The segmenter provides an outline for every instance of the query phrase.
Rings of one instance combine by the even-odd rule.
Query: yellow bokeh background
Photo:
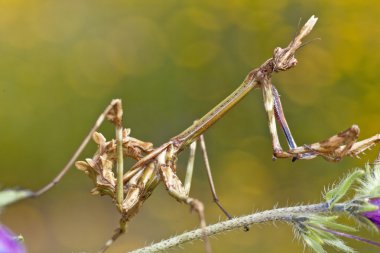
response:
[[[205,113],[236,88],[248,72],[268,59],[276,46],[286,46],[294,36],[300,18],[302,23],[314,14],[320,18],[309,39],[318,38],[297,52],[298,66],[290,71],[274,75],[274,82],[282,96],[283,105],[296,142],[301,145],[324,139],[356,123],[361,127],[361,139],[379,132],[380,34],[379,24],[380,6],[377,1],[307,1],[285,0],[270,2],[254,0],[226,1],[176,1],[172,0],[148,1],[92,1],[2,0],[0,4],[0,186],[38,189],[55,176],[71,156],[98,116],[113,98],[122,98],[124,110],[124,125],[131,128],[133,137],[153,142],[157,146],[180,132]],[[224,206],[235,216],[279,206],[320,201],[322,189],[351,169],[374,159],[376,151],[369,152],[360,159],[348,158],[336,164],[319,159],[307,161],[271,160],[271,142],[260,91],[254,91],[205,134],[217,191]],[[15,232],[23,235],[29,253],[68,252],[95,252],[110,237],[118,222],[118,214],[110,199],[90,196],[91,182],[82,172],[72,169],[57,186],[43,196],[15,204],[2,211],[0,220]],[[199,226],[197,216],[190,213],[188,207],[172,199],[160,184],[129,225],[127,232],[108,252],[126,252]],[[210,239],[215,252],[303,252],[303,245],[293,239],[291,228],[285,224],[253,226],[249,232],[235,231]],[[225,218],[213,202],[199,151],[190,195],[205,203],[207,223],[213,223]],[[203,242],[195,242],[169,252],[204,252]],[[183,176],[188,154],[185,150],[179,158],[179,175]],[[375,248],[354,242],[348,243],[362,252],[378,252]],[[108,122],[100,129],[108,138],[112,138],[113,128]],[[92,142],[80,158],[90,157],[97,148]],[[361,234],[379,241],[379,235]]]

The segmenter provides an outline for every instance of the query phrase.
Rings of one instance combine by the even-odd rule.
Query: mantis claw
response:
[[[280,148],[274,148],[273,151],[273,158],[271,159],[276,160],[278,158],[288,158],[293,157],[293,155],[285,151],[284,151]]]

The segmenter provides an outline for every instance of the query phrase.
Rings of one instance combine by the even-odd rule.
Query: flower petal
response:
[[[0,225],[0,252],[9,253],[26,253],[25,247],[24,246],[17,238],[8,228],[2,225]]]

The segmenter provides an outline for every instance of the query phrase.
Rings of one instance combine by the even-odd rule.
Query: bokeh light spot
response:
[[[183,45],[180,49],[175,56],[175,62],[180,65],[186,67],[195,68],[200,67],[210,62],[214,58],[217,53],[219,49],[218,45],[210,41],[198,41],[191,44]]]
[[[146,74],[158,68],[164,59],[163,53],[165,52],[166,43],[162,32],[154,21],[146,18],[135,16],[137,17],[130,17],[124,20],[120,20],[116,26],[112,28],[108,35],[106,40],[108,45],[107,49],[109,60],[116,69],[129,75],[139,75]]]

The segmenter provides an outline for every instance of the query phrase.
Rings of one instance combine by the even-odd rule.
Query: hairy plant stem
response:
[[[207,236],[211,236],[223,232],[229,231],[246,227],[246,226],[271,221],[276,221],[293,222],[295,217],[298,217],[303,214],[309,214],[316,213],[314,214],[329,213],[338,213],[344,211],[344,204],[336,204],[331,210],[327,203],[321,203],[317,204],[305,205],[298,206],[274,209],[252,214],[245,216],[234,218],[230,220],[220,222],[206,227]],[[196,229],[154,244],[149,246],[132,251],[129,253],[149,253],[165,251],[169,249],[191,241],[202,239],[203,233],[203,229]]]

